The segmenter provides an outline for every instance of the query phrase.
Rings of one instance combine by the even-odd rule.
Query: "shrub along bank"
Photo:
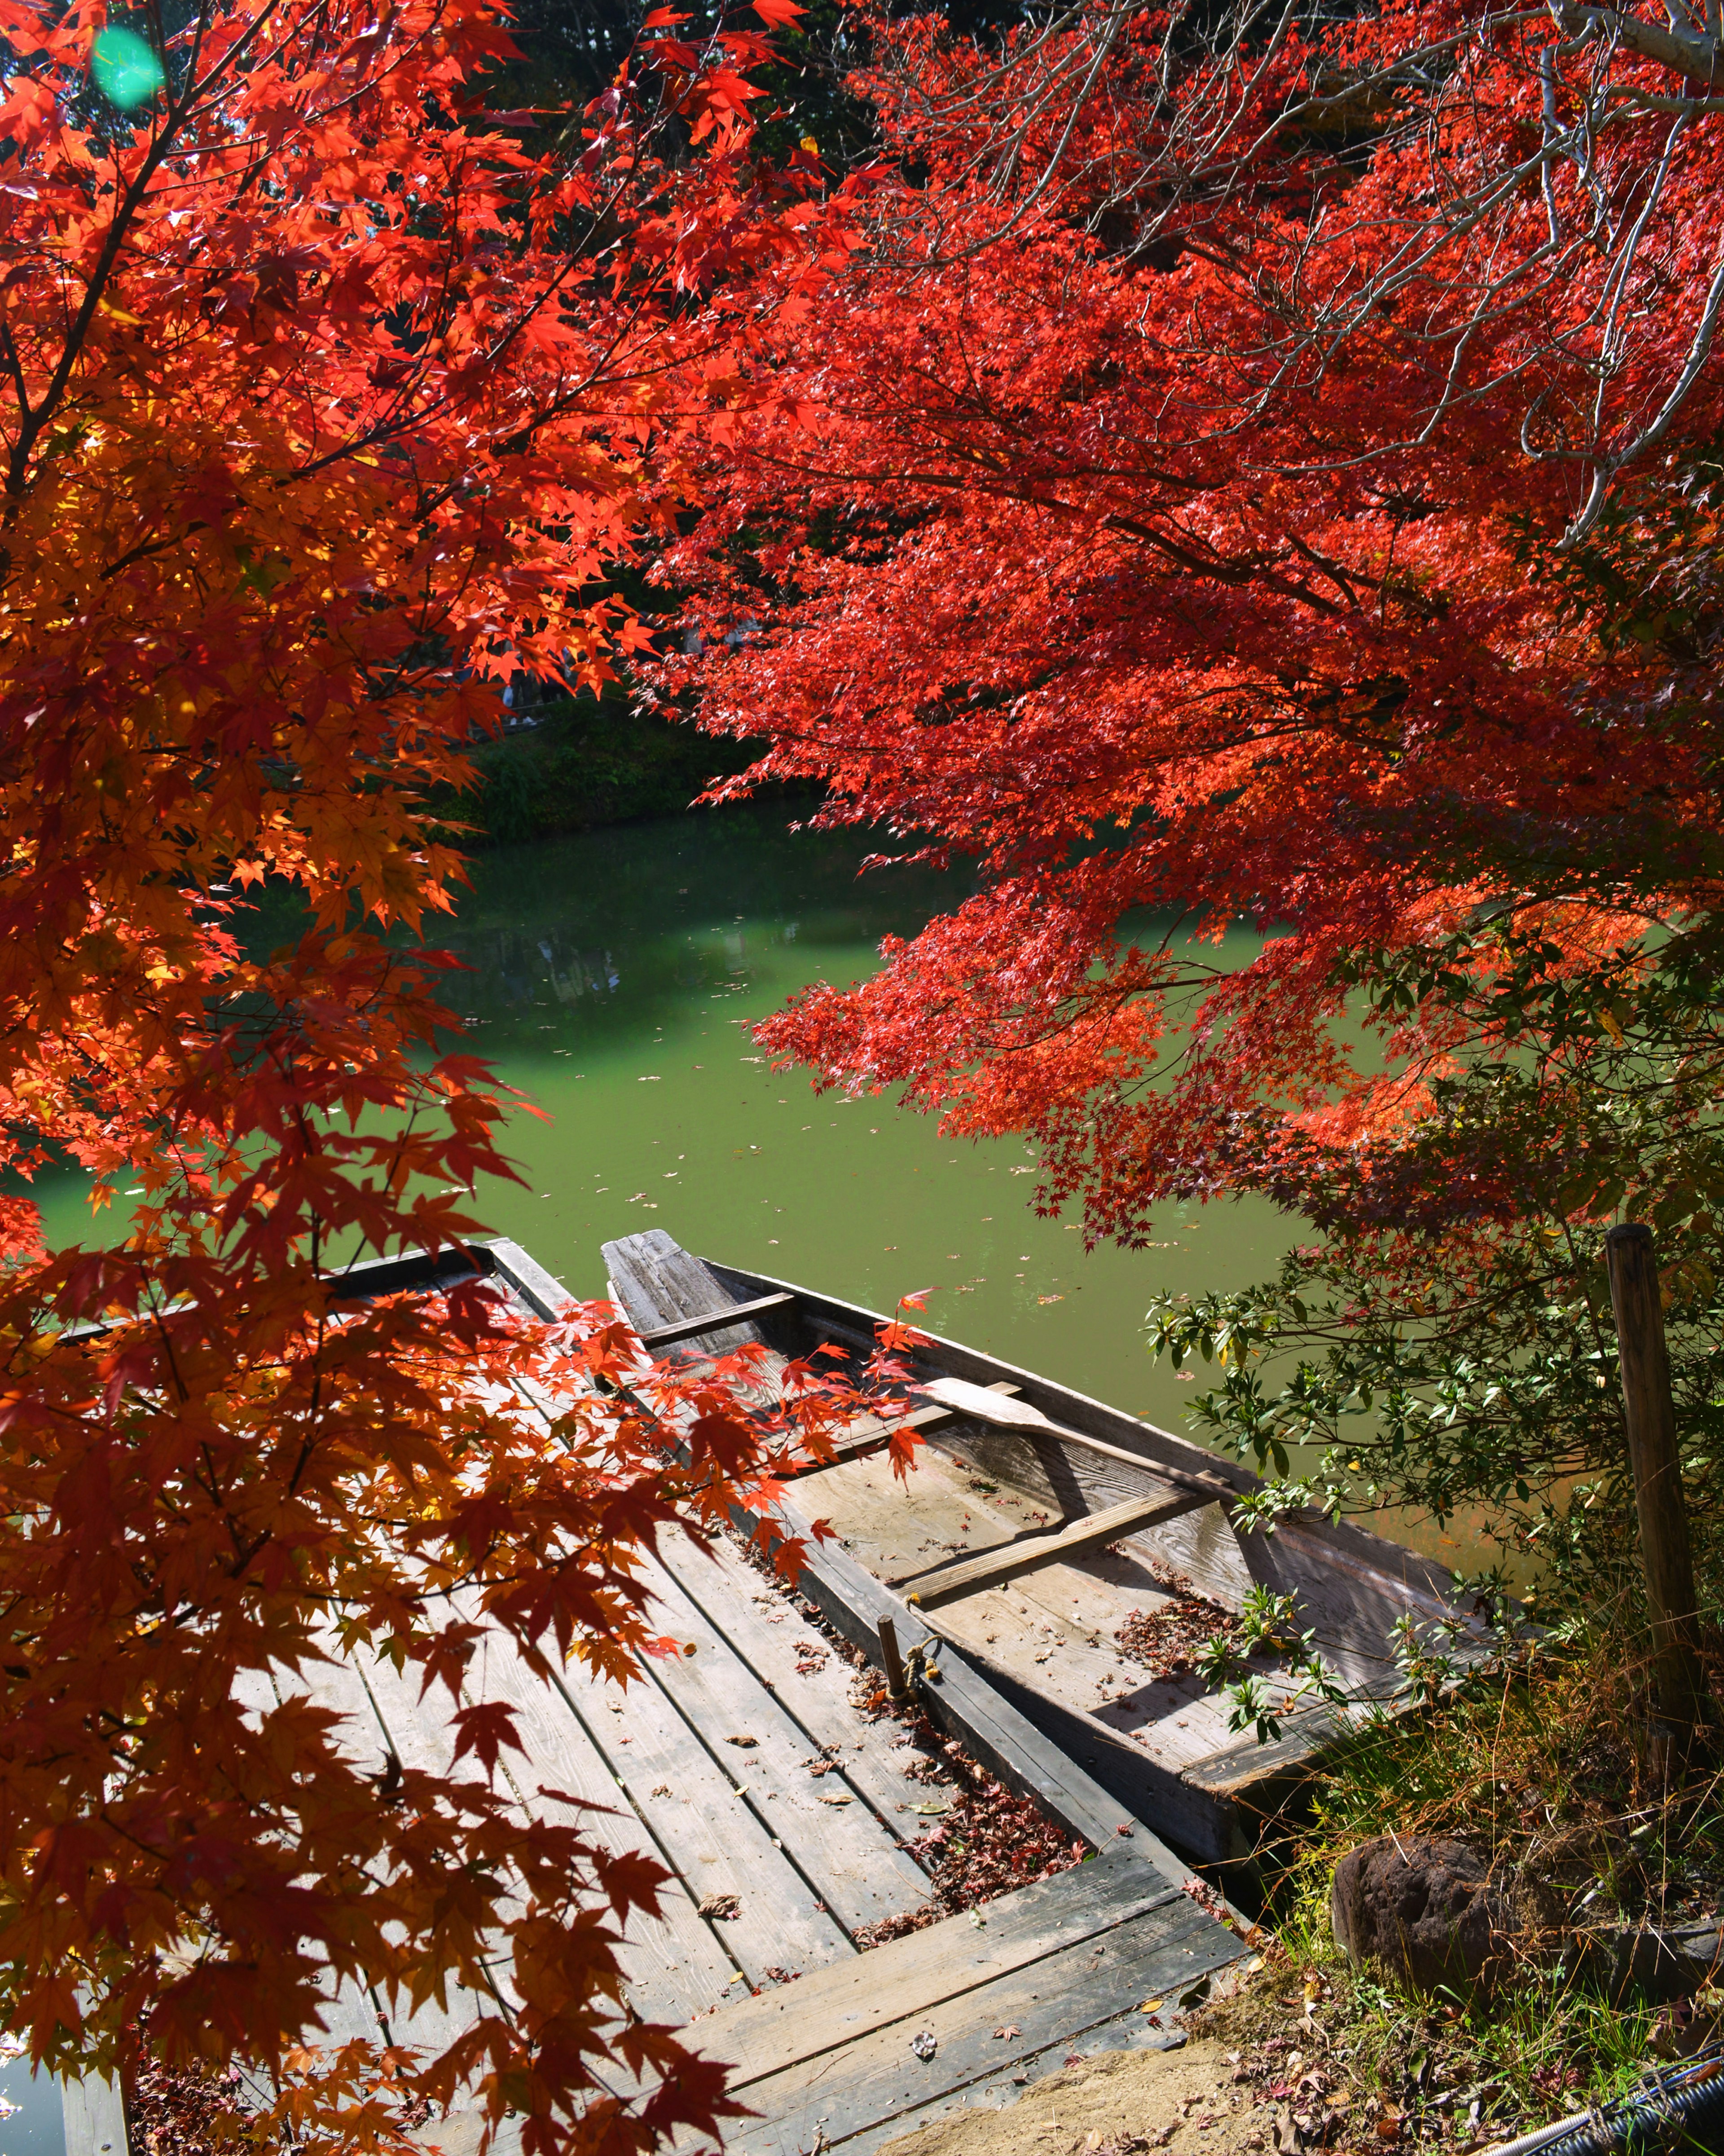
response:
[[[475,793],[440,797],[435,806],[453,822],[467,825],[465,844],[513,844],[598,826],[680,813],[714,777],[741,769],[751,758],[747,745],[719,739],[642,711],[620,694],[597,702],[589,696],[546,704],[535,710],[532,724],[522,724],[475,752],[480,785]]]

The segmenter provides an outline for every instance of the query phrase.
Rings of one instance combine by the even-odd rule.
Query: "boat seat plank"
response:
[[[960,1419],[959,1409],[936,1404],[916,1409],[890,1422],[872,1414],[856,1417],[834,1446],[831,1460],[813,1461],[795,1472],[801,1476],[818,1471],[886,1442],[900,1430],[923,1431]],[[1003,1382],[986,1389],[1005,1395],[1017,1392],[1017,1386]]]
[[[1177,1490],[1158,1499],[1135,1499],[1070,1522],[1054,1533],[1018,1539],[997,1550],[925,1572],[894,1579],[890,1583],[921,1606],[931,1608],[1082,1553],[1215,1502],[1207,1495]]]
[[[1031,1437],[1120,1464],[1136,1472],[1146,1469],[1162,1481],[1229,1507],[1238,1494],[1233,1486],[1213,1473],[1199,1473],[1146,1459],[1144,1455],[1056,1422],[1022,1397],[1018,1387],[981,1386],[952,1377],[940,1377],[926,1382],[921,1390],[962,1415],[999,1427],[1027,1431]]]
[[[1176,1897],[977,1984],[931,1999],[924,1989],[884,1985],[877,2025],[831,2051],[802,2059],[773,2074],[745,2079],[740,2092],[761,2118],[741,2124],[726,2143],[732,2156],[792,2156],[813,2146],[817,2126],[834,2150],[889,2138],[906,2116],[995,2078],[1007,2061],[996,2028],[1016,2025],[1021,2034],[1011,2047],[1020,2056],[1056,2046],[1069,2047],[1133,2010],[1142,1998],[1178,1994],[1238,1956],[1238,1941],[1183,1897]],[[911,2050],[911,2038],[925,2030],[936,2039],[935,2055],[924,2061]]]
[[[653,1676],[678,1707],[692,1731],[727,1774],[749,1789],[752,1804],[849,1932],[927,1905],[931,1892],[926,1875],[899,1845],[903,1829],[888,1824],[875,1810],[866,1789],[850,1783],[844,1761],[817,1776],[809,1771],[820,1753],[810,1730],[726,1647],[740,1618],[721,1575],[715,1573],[706,1589],[711,1619],[666,1569],[649,1566],[644,1573],[661,1599],[654,1615],[673,1635],[697,1647],[694,1656],[671,1657],[654,1665]],[[740,1748],[728,1743],[736,1735],[753,1740]]]
[[[700,1337],[716,1328],[722,1329],[726,1322],[726,1312],[720,1307],[639,1332],[642,1344],[652,1350]],[[779,1291],[736,1306],[728,1322],[736,1323],[794,1306],[796,1297],[788,1291]]]
[[[854,1953],[849,1935],[776,1840],[767,1806],[753,1799],[742,1776],[722,1771],[650,1670],[620,1698],[617,1688],[570,1672],[570,1696],[667,1863],[685,1883],[696,1905],[722,1895],[736,1897],[736,1915],[710,1919],[736,1969],[752,1985],[773,1968],[810,1969]]]

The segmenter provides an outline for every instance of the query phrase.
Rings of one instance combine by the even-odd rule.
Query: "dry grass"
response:
[[[1236,1999],[1191,2017],[1193,2028],[1231,2041],[1255,2078],[1278,2071],[1307,2143],[1348,2150],[1396,2143],[1465,2149],[1619,2093],[1660,2057],[1689,2049],[1716,2024],[1717,1996],[1705,1990],[1683,2006],[1647,1995],[1622,1977],[1615,1950],[1626,1928],[1716,1921],[1724,1912],[1724,1789],[1714,1752],[1670,1787],[1649,1734],[1647,1681],[1627,1625],[1612,1618],[1526,1650],[1419,1718],[1373,1725],[1353,1736],[1331,1761],[1310,1818],[1281,1853],[1285,1866],[1265,1921],[1274,1937],[1263,1974]],[[1334,1944],[1329,1921],[1329,1885],[1338,1858],[1361,1842],[1387,1833],[1455,1835],[1485,1854],[1518,1922],[1511,1972],[1485,1996],[1429,1999],[1402,1994],[1381,1972],[1351,1967]],[[1711,1653],[1708,1671],[1724,1710],[1724,1654]]]

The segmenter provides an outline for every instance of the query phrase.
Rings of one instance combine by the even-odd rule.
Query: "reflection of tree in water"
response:
[[[494,1051],[509,1042],[527,1050],[649,1034],[705,996],[728,1000],[751,989],[762,957],[788,945],[807,946],[809,974],[818,971],[821,946],[843,949],[845,964],[885,933],[913,934],[963,878],[901,868],[858,878],[861,860],[873,849],[866,834],[788,832],[782,809],[731,809],[488,852],[473,863],[474,887],[434,937],[469,969],[442,978],[441,1000],[482,1032],[481,1045]]]

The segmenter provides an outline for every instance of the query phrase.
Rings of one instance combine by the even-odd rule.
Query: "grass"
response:
[[[1626,1928],[1716,1919],[1724,1903],[1724,1787],[1713,1752],[1675,1788],[1665,1787],[1648,1733],[1648,1688],[1629,1620],[1612,1612],[1516,1654],[1420,1717],[1367,1725],[1333,1756],[1309,1815],[1284,1847],[1265,1923],[1274,1937],[1258,1981],[1199,2020],[1269,2063],[1290,2056],[1325,2087],[1307,2095],[1308,2135],[1337,2148],[1396,2142],[1472,2147],[1622,2093],[1656,2061],[1690,2049],[1724,2010],[1724,1993],[1703,1992],[1683,2009],[1619,1981],[1613,1955]],[[1331,1937],[1328,1896],[1335,1864],[1360,1842],[1389,1834],[1453,1836],[1484,1855],[1516,1919],[1511,1967],[1487,1994],[1428,1998],[1401,1991],[1382,1971],[1349,1965]],[[1715,1697],[1724,1707],[1724,1651],[1708,1661]]]

